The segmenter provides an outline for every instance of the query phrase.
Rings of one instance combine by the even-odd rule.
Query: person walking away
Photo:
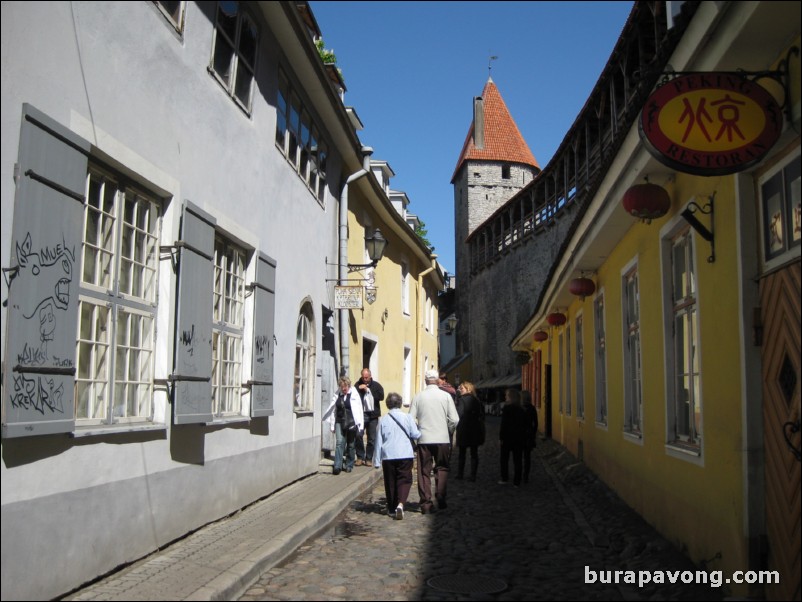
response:
[[[445,509],[447,505],[446,497],[452,434],[458,425],[459,419],[454,401],[449,394],[438,388],[439,373],[435,370],[428,370],[425,374],[426,387],[412,399],[409,415],[416,421],[421,434],[417,451],[417,474],[421,513],[428,514],[434,512],[434,505],[432,500],[431,471],[434,463],[435,495],[439,509]]]
[[[522,454],[523,465],[522,474],[523,483],[528,484],[531,467],[531,460],[532,452],[536,445],[538,426],[538,416],[537,411],[532,402],[531,392],[525,390],[521,392],[521,404],[524,410],[525,415],[524,426],[524,442]]]
[[[381,413],[380,402],[384,400],[385,394],[383,387],[380,383],[372,379],[372,373],[368,368],[364,368],[361,373],[361,377],[355,385],[363,404],[363,409],[365,424],[365,432],[367,436],[367,444],[366,446],[361,435],[357,437],[356,442],[357,466],[361,465],[370,466],[373,459],[377,426]],[[367,395],[370,390],[371,396]]]
[[[373,457],[374,468],[382,467],[388,512],[398,520],[402,520],[404,516],[404,509],[413,481],[414,450],[411,442],[420,438],[421,434],[412,418],[401,410],[402,398],[398,393],[389,393],[386,402],[389,412],[380,419],[376,432],[375,449]]]
[[[499,433],[500,451],[500,465],[501,479],[498,484],[509,484],[509,458],[512,454],[514,469],[513,485],[517,487],[520,485],[522,473],[522,456],[524,441],[524,422],[525,416],[524,411],[520,404],[520,393],[514,389],[507,389],[505,393],[505,403],[501,410],[501,421]]]
[[[456,433],[456,442],[458,449],[458,466],[457,479],[463,479],[468,448],[471,452],[470,481],[476,481],[479,460],[478,447],[484,444],[485,439],[484,408],[476,394],[475,386],[469,381],[464,381],[458,387],[457,410],[459,418]]]
[[[333,396],[331,403],[323,415],[324,420],[328,419],[331,431],[335,433],[335,456],[333,470],[333,475],[338,475],[343,469],[343,463],[346,472],[351,472],[355,463],[355,440],[360,437],[363,429],[364,421],[361,401],[357,390],[352,386],[349,377],[341,377],[338,381],[339,392]]]

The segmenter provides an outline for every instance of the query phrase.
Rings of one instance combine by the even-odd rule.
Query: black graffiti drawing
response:
[[[269,350],[270,341],[269,337],[265,335],[260,335],[255,338],[255,344],[257,360],[256,361],[261,364],[265,362],[265,357],[266,351],[269,355],[270,348]]]
[[[14,389],[11,396],[11,402],[13,407],[25,409],[33,409],[44,415],[46,411],[64,414],[63,406],[64,384],[60,383],[56,387],[55,379],[44,376],[38,376],[34,378],[29,378],[21,374],[13,376],[14,384]]]
[[[183,330],[180,339],[181,344],[190,347],[187,351],[190,356],[194,356],[194,349],[193,344],[195,332],[195,325],[193,324],[190,331]]]
[[[55,330],[55,309],[66,311],[70,300],[70,290],[75,259],[75,247],[69,247],[65,240],[53,246],[44,246],[37,251],[33,251],[33,239],[28,232],[22,244],[16,243],[16,252],[19,269],[18,278],[33,278],[44,281],[44,290],[49,292],[52,284],[52,294],[39,299],[33,298],[19,300],[19,306],[25,319],[31,319],[49,304],[51,308],[46,312],[52,323],[49,327],[50,334]]]

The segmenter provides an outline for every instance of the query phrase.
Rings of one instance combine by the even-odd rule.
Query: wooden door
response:
[[[800,600],[802,529],[800,518],[802,503],[799,496],[802,489],[799,453],[800,447],[800,289],[802,285],[800,262],[788,267],[768,275],[761,280],[760,288],[763,328],[762,366],[765,463],[765,493],[766,527],[768,542],[768,569],[779,572],[781,584],[766,586],[767,600]]]

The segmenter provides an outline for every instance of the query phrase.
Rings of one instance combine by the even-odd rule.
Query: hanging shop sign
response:
[[[783,116],[779,105],[765,88],[737,73],[713,73],[682,74],[659,87],[647,100],[639,119],[639,132],[649,151],[662,163],[681,172],[704,176],[737,173],[760,161],[778,140],[783,126]]]
[[[335,286],[335,309],[362,309],[363,305],[363,287],[359,286]]]

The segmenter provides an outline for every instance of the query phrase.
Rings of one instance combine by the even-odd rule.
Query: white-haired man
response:
[[[421,512],[426,515],[434,511],[434,505],[432,500],[431,473],[433,463],[435,475],[435,495],[439,510],[447,507],[446,494],[451,448],[451,436],[460,420],[454,401],[450,395],[438,387],[439,373],[435,370],[428,370],[425,374],[426,388],[412,399],[410,414],[417,423],[421,433],[417,450],[418,487]]]

